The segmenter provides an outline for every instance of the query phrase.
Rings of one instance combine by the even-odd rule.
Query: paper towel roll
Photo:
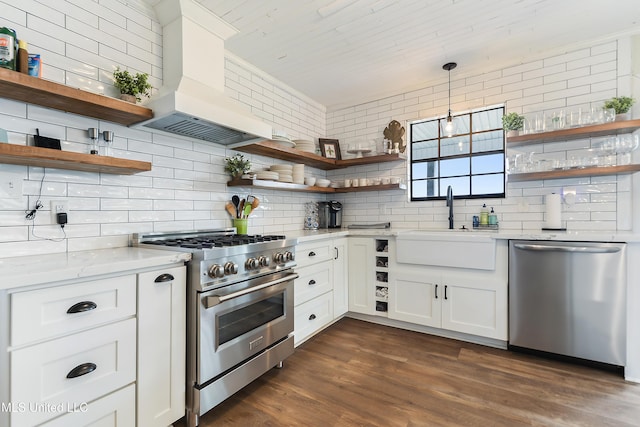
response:
[[[561,228],[561,198],[560,194],[553,193],[546,195],[545,200],[545,228],[557,229]]]

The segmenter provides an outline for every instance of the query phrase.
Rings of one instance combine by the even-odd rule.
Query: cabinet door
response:
[[[132,384],[127,387],[85,405],[68,408],[69,413],[41,425],[41,427],[67,427],[71,426],[80,427],[130,427],[135,425],[135,385]]]
[[[441,276],[423,271],[407,272],[397,271],[389,286],[389,294],[388,317],[394,319],[428,326],[441,327],[441,301],[444,295],[444,290],[441,284]]]
[[[342,316],[349,310],[348,289],[347,249],[347,238],[342,238],[333,240],[334,245],[333,278],[334,315],[334,319]]]
[[[294,324],[294,334],[295,338],[294,343],[296,347],[331,322],[333,318],[333,302],[332,293],[328,292],[300,305],[295,307]]]
[[[507,324],[506,320],[507,316],[507,288],[505,284],[475,280],[448,275],[443,280],[447,297],[442,299],[442,327],[451,330],[491,338],[507,340]]]
[[[373,238],[365,238],[349,237],[348,242],[349,261],[348,270],[349,283],[348,286],[349,310],[357,313],[368,314],[376,314],[375,309],[375,251]]]
[[[138,369],[137,412],[138,427],[170,425],[185,414],[185,403],[186,305],[186,268],[183,266],[138,274],[139,305],[138,310]]]

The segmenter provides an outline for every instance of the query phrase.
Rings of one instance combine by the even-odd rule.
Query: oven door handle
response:
[[[259,291],[260,290],[277,285],[281,283],[290,281],[295,279],[299,277],[299,274],[293,273],[282,278],[275,280],[253,287],[236,292],[231,293],[223,296],[213,295],[215,296],[209,296],[204,299],[204,305],[206,309],[211,308],[224,302],[244,295]]]

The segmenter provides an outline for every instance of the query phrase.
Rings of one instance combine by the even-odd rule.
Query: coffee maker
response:
[[[328,201],[324,202],[318,202],[319,224],[319,228],[341,228],[342,220],[342,204],[337,201]]]

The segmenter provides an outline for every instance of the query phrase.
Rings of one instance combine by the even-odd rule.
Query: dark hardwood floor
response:
[[[640,385],[626,382],[618,373],[422,334],[345,318],[302,345],[286,360],[284,369],[273,369],[201,418],[200,427],[237,426],[551,426],[640,426]]]

